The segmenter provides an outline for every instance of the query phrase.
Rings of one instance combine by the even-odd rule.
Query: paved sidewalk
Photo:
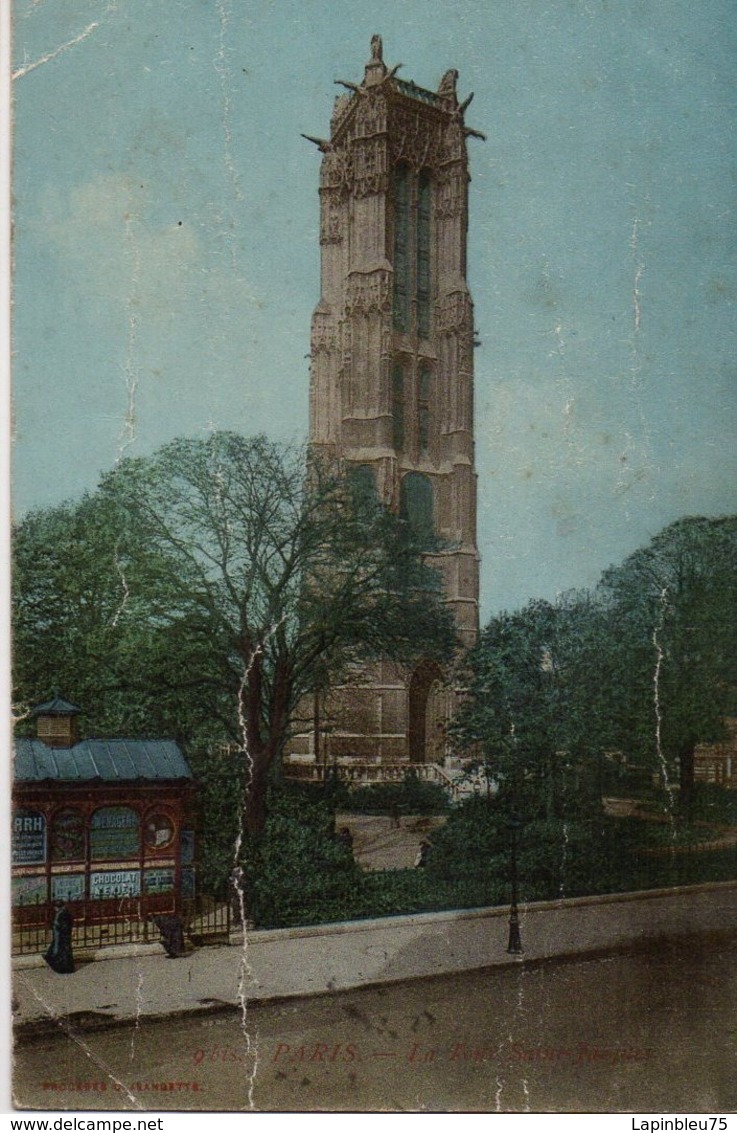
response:
[[[131,948],[126,956],[112,949],[68,976],[55,975],[38,957],[38,967],[16,965],[13,980],[15,1025],[70,1022],[82,1025],[240,1005],[245,1001],[296,997],[461,971],[638,946],[654,938],[733,931],[737,923],[737,881],[641,894],[540,903],[520,909],[524,958],[511,957],[507,952],[507,909],[434,913],[300,929],[250,931],[239,945],[203,948],[176,960],[167,959],[159,945]]]

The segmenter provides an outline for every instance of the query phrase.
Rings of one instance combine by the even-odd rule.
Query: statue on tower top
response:
[[[380,35],[376,34],[371,37],[371,57],[365,68],[364,86],[367,87],[377,85],[383,81],[387,74],[387,69],[383,61],[383,41]]]

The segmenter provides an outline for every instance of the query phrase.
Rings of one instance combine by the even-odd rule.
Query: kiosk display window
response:
[[[54,816],[51,823],[50,852],[52,862],[84,861],[85,855],[85,822],[83,814],[79,810],[69,809],[60,812]]]
[[[144,835],[146,847],[155,850],[167,848],[173,841],[175,832],[174,823],[168,815],[161,813],[156,813],[146,818],[144,826]]]
[[[13,817],[12,832],[12,865],[20,865],[39,864],[46,861],[46,819],[42,813],[27,809],[16,811]]]
[[[135,811],[128,807],[103,807],[93,813],[90,824],[90,856],[93,861],[109,860],[138,857],[140,850],[140,835],[139,818]]]

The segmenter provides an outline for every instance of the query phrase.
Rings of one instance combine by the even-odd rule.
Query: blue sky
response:
[[[449,66],[460,70],[459,97],[476,92],[466,120],[489,139],[473,140],[469,274],[482,346],[476,352],[476,428],[483,614],[595,582],[601,572],[679,516],[737,511],[737,376],[735,372],[735,76],[737,29],[732,0],[587,0],[354,2],[306,0],[17,0],[14,12],[14,495],[16,514],[77,496],[125,454],[147,453],[171,437],[227,428],[291,440],[307,430],[309,318],[318,298],[318,153],[299,134],[327,135],[336,79],[361,80],[372,33],[382,33],[386,63],[405,63],[400,75],[433,89]]]

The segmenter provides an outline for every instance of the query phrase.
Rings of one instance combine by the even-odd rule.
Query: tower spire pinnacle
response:
[[[371,37],[371,57],[365,68],[364,85],[368,87],[377,85],[383,81],[387,74],[387,69],[383,60],[383,41],[380,35],[376,34]]]

